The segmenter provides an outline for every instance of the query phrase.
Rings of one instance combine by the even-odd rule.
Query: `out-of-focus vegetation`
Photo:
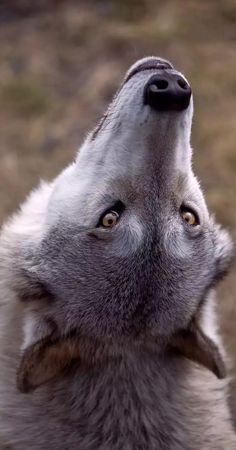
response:
[[[89,0],[85,1],[67,0],[4,0],[0,4],[0,141],[0,223],[18,206],[30,189],[38,183],[40,177],[50,179],[73,158],[76,150],[87,132],[96,122],[111,98],[126,70],[137,58],[150,54],[159,55],[171,60],[190,80],[195,96],[195,111],[192,142],[195,150],[194,157],[195,170],[202,182],[210,209],[215,212],[218,220],[229,229],[236,238],[236,14],[236,2],[232,0],[138,0]],[[234,367],[233,374],[236,380],[236,282],[235,269],[220,288],[219,297],[220,322],[226,346],[233,360]],[[232,386],[231,395],[236,414],[236,381]]]

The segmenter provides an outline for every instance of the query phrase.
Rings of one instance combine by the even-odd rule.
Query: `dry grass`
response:
[[[88,129],[94,125],[106,106],[126,69],[135,59],[148,54],[160,55],[169,59],[189,77],[195,94],[195,115],[193,127],[193,145],[195,149],[195,167],[204,187],[210,209],[214,211],[219,221],[229,228],[236,238],[236,208],[235,201],[236,179],[236,107],[236,60],[235,56],[236,32],[236,4],[234,0],[201,1],[167,0],[158,1],[150,0],[104,1],[49,0],[38,3],[37,9],[30,0],[10,1],[0,7],[0,102],[1,138],[0,157],[0,222],[17,207],[28,191],[39,181],[39,177],[52,178],[71,159]],[[235,269],[220,290],[219,301],[221,325],[226,345],[233,359],[236,380],[236,307],[235,302],[236,282]],[[236,398],[236,382],[232,389],[232,399]]]

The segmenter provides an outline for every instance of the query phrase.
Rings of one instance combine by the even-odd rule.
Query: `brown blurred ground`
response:
[[[37,184],[40,178],[50,179],[72,159],[78,146],[90,128],[95,125],[128,67],[138,58],[150,54],[159,55],[171,60],[189,78],[195,94],[195,112],[192,141],[195,152],[194,161],[196,171],[202,181],[210,209],[216,213],[217,219],[231,230],[232,235],[236,238],[236,203],[235,199],[236,175],[236,2],[232,0],[181,0],[164,1],[150,0],[103,0],[99,1],[53,0],[9,0],[4,3],[0,0],[0,204],[0,223],[16,208],[31,188]],[[234,267],[230,275],[219,290],[220,323],[226,346],[233,360],[234,368],[233,374],[236,380],[236,280]],[[236,381],[232,384],[231,396],[236,418]]]

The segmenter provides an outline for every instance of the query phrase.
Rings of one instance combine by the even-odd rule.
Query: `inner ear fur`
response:
[[[187,330],[179,331],[173,338],[171,344],[171,348],[178,352],[180,354],[188,359],[193,361],[201,365],[209,370],[215,374],[218,379],[223,379],[227,376],[226,367],[223,358],[217,345],[204,333],[199,324],[199,322],[195,317],[190,324]]]
[[[80,360],[78,340],[71,336],[60,338],[46,337],[28,347],[24,352],[20,362],[17,374],[17,386],[21,393],[27,393],[32,391],[41,385],[49,381],[58,375],[65,369],[70,366],[73,361]]]

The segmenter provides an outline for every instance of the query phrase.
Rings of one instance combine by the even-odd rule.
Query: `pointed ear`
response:
[[[68,337],[67,338],[55,339],[45,338],[26,349],[22,357],[17,374],[17,386],[21,393],[27,393],[32,391],[41,385],[49,381],[61,373],[65,369],[70,366],[73,361],[79,358],[79,353],[75,339]]]
[[[218,347],[201,329],[197,320],[193,319],[188,329],[180,332],[173,337],[173,341],[171,344],[172,348],[178,351],[178,353],[191,360],[203,366],[212,372],[220,379],[226,378],[226,368],[222,356]]]
[[[58,375],[71,364],[74,360],[79,359],[78,340],[75,336],[62,337],[58,337],[56,332],[48,325],[48,331],[52,331],[43,337],[35,341],[24,349],[17,373],[17,386],[21,393],[27,393],[32,391],[41,385],[49,381]],[[37,330],[33,326],[34,331],[44,330],[44,335],[47,326],[39,327],[37,323]]]
[[[214,245],[216,265],[216,281],[221,279],[228,271],[232,263],[235,259],[235,251],[234,247],[233,242],[229,234],[226,230],[221,228],[218,224],[214,224],[212,217],[211,219],[213,226],[213,230],[212,237]]]

